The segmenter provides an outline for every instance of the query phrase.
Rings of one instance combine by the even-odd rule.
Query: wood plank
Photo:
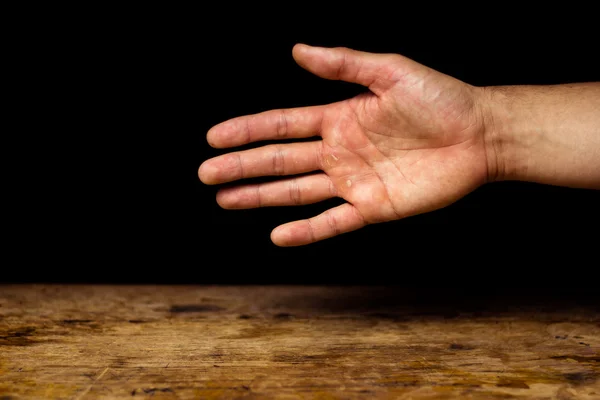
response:
[[[556,305],[545,300],[540,303],[519,303],[519,299],[471,298],[440,297],[430,300],[428,293],[381,287],[219,286],[4,285],[0,287],[0,399],[50,398],[55,399],[84,399],[147,398],[160,399],[217,398],[344,399],[372,398],[391,399],[600,399],[600,314],[593,304]]]

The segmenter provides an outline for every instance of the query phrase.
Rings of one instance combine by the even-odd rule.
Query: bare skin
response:
[[[245,184],[218,191],[217,201],[223,208],[230,209],[309,204],[337,196],[345,199],[346,203],[307,220],[291,222],[275,228],[270,238],[279,246],[303,245],[358,229],[368,224],[394,220],[442,208],[454,202],[486,182],[503,179],[521,179],[520,173],[529,180],[573,186],[598,188],[600,184],[600,142],[598,109],[600,97],[598,87],[592,85],[590,100],[580,105],[589,121],[583,123],[584,139],[591,148],[588,155],[578,158],[579,172],[563,174],[553,182],[553,175],[546,172],[536,173],[548,155],[556,156],[552,145],[546,145],[538,163],[527,146],[528,125],[515,116],[515,109],[522,109],[509,100],[511,88],[495,89],[475,87],[396,54],[373,54],[342,48],[329,49],[295,45],[293,55],[299,65],[320,77],[357,83],[369,88],[370,92],[348,100],[328,105],[271,111],[235,118],[213,127],[207,134],[208,143],[215,148],[229,148],[257,141],[321,136],[322,140],[274,145],[226,154],[206,161],[199,168],[199,178],[206,184],[218,184],[253,177],[279,175],[288,177],[271,183]],[[523,119],[531,119],[534,110],[528,113],[520,111]],[[565,163],[574,158],[567,155]]]

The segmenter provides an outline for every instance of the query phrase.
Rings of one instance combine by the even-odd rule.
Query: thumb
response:
[[[395,73],[403,68],[404,57],[394,54],[381,54],[364,52],[342,47],[330,48],[308,46],[304,44],[295,44],[292,53],[295,60],[300,66],[314,74],[326,79],[339,80],[360,84],[369,88],[376,94],[380,94],[392,86],[398,80],[393,77],[402,75]]]

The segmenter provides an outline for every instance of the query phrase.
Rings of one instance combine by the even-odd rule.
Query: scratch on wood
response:
[[[110,368],[108,367],[106,367],[102,372],[86,389],[78,396],[73,399],[78,400],[79,400],[83,398],[92,388],[94,384],[102,378],[107,372]]]

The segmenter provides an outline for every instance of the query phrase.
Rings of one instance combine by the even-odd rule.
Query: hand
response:
[[[323,106],[268,111],[259,114],[235,118],[213,127],[207,134],[208,143],[215,148],[228,148],[257,141],[308,137],[320,134],[322,140],[274,145],[226,154],[206,161],[199,168],[199,178],[206,184],[219,184],[245,178],[274,175],[292,175],[321,170],[313,174],[287,178],[274,182],[244,185],[219,190],[216,201],[224,208],[230,209],[309,204],[337,196],[348,201],[310,219],[288,223],[278,227],[271,234],[272,241],[279,246],[303,245],[357,229],[369,224],[393,220],[445,207],[486,182],[488,176],[483,117],[479,89],[396,54],[373,54],[342,48],[324,48],[296,45],[293,50],[293,56],[299,65],[320,77],[357,83],[369,88],[370,92],[345,101]]]

